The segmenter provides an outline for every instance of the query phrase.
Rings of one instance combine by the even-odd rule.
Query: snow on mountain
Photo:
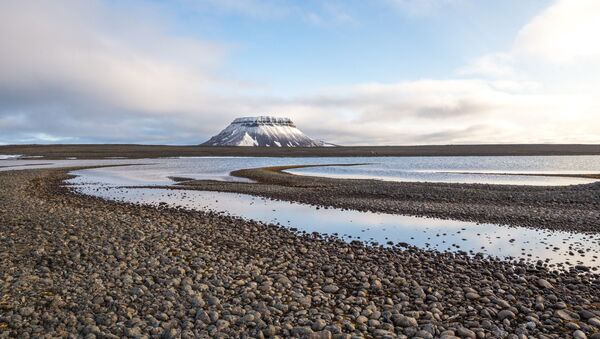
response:
[[[298,129],[290,119],[266,116],[260,116],[258,117],[245,117],[236,119],[222,131],[204,143],[202,145],[219,146],[255,146],[278,147],[320,147],[325,145],[322,141],[314,140],[310,138]]]

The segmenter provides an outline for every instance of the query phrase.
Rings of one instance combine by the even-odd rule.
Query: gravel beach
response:
[[[426,145],[404,146],[355,146],[333,147],[248,147],[226,146],[178,146],[156,145],[114,144],[64,144],[62,145],[0,145],[0,155],[21,155],[39,157],[46,159],[64,159],[74,157],[78,159],[96,159],[120,157],[131,158],[147,158],[205,156],[298,157],[362,157],[385,156],[520,156],[581,155],[600,155],[600,145],[596,144],[501,144],[463,145]]]
[[[276,337],[349,338],[353,337],[402,338],[600,338],[600,275],[583,270],[551,271],[539,266],[400,247],[371,247],[311,234],[299,234],[287,229],[204,212],[149,207],[111,202],[75,194],[60,184],[68,176],[65,170],[25,170],[0,173],[0,337],[73,337],[104,338],[161,336],[165,338],[220,337]]]

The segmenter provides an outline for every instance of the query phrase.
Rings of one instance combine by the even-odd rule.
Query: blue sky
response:
[[[600,142],[599,96],[600,92],[600,49],[595,41],[600,31],[600,1],[591,0],[369,0],[311,0],[305,1],[283,0],[89,0],[6,0],[0,7],[0,143],[56,143],[113,142],[199,144],[238,116],[271,115],[291,117],[299,127],[313,137],[345,145],[370,144],[508,143],[519,142]]]
[[[364,82],[393,82],[399,79],[440,78],[452,76],[452,71],[479,55],[507,48],[518,31],[538,11],[548,5],[550,1],[461,1],[446,4],[442,1],[431,1],[432,5],[405,5],[396,5],[391,1],[262,1],[264,7],[256,12],[216,5],[188,5],[193,1],[158,6],[173,14],[175,21],[174,28],[178,33],[227,44],[231,49],[226,61],[233,73],[249,81],[257,81],[284,95],[292,95],[310,88]],[[145,2],[135,2],[139,6]]]

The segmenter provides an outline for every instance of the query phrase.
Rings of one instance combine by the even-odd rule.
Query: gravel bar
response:
[[[398,182],[363,179],[341,179],[289,174],[284,170],[305,167],[298,165],[247,169],[231,172],[233,176],[242,177],[254,181],[254,183],[224,182],[178,178],[179,184],[160,188],[178,189],[176,188],[244,193],[273,199],[298,202],[317,206],[428,217],[544,229],[595,233],[600,232],[600,182],[582,185],[558,186],[540,186],[413,182]]]

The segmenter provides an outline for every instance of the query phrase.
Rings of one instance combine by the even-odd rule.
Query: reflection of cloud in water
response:
[[[462,182],[469,183],[560,185],[587,183],[595,180],[578,178],[521,176],[508,176],[496,175],[492,173],[600,173],[600,156],[526,156],[522,157],[333,157],[329,158],[309,157],[305,158],[227,157],[166,158],[158,159],[113,159],[91,160],[54,160],[52,165],[43,165],[49,161],[35,160],[1,160],[3,166],[30,164],[40,168],[118,164],[134,164],[134,166],[105,168],[86,173],[87,180],[119,185],[126,182],[130,185],[159,185],[171,183],[168,177],[175,176],[199,179],[226,180],[240,180],[229,176],[230,172],[238,169],[271,166],[296,165],[368,163],[370,165],[319,167],[290,170],[295,173],[348,178],[369,178],[398,181]],[[466,174],[460,172],[478,172]]]
[[[600,236],[545,231],[516,227],[510,227],[487,224],[375,213],[318,208],[302,204],[268,200],[247,195],[232,193],[154,189],[132,189],[110,188],[104,190],[94,191],[95,185],[78,187],[82,192],[107,198],[154,204],[165,202],[172,206],[180,205],[189,208],[202,210],[209,209],[226,212],[232,215],[269,223],[277,223],[303,231],[327,234],[336,234],[346,240],[360,239],[366,241],[375,241],[381,244],[403,242],[423,248],[488,254],[492,256],[522,258],[529,260],[548,260],[552,263],[570,261],[573,265],[580,261],[590,266],[599,266],[592,256],[598,254]],[[591,249],[583,258],[575,251],[575,256],[568,255],[569,247]],[[554,251],[554,246],[560,249]]]

